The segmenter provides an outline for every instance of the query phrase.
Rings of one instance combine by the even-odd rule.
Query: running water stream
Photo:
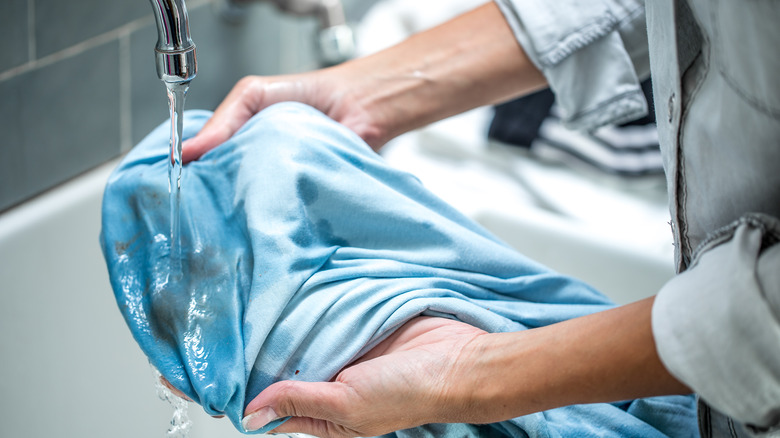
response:
[[[169,103],[171,124],[170,143],[170,150],[168,160],[169,194],[170,202],[170,268],[168,281],[169,287],[183,279],[182,263],[184,255],[181,248],[180,229],[181,186],[182,182],[182,147],[183,115],[184,103],[189,86],[189,82],[181,83],[166,83],[167,92]],[[158,370],[152,367],[158,396],[161,400],[166,401],[172,406],[174,410],[170,426],[167,432],[167,438],[186,438],[192,426],[187,410],[189,404],[186,400],[175,395],[160,381],[161,375]],[[279,435],[285,437],[304,436],[296,434]]]
[[[170,272],[169,281],[182,279],[182,257],[180,235],[180,202],[182,167],[182,147],[183,113],[184,103],[189,86],[189,81],[180,83],[166,83],[167,92],[169,103],[171,124],[170,147],[168,166],[170,209]]]
[[[182,83],[166,83],[167,92],[169,103],[171,126],[170,137],[170,147],[168,159],[169,200],[170,204],[170,247],[168,285],[175,287],[175,283],[179,282],[183,279],[182,264],[182,254],[180,234],[180,210],[182,167],[182,151],[183,111],[186,94],[189,87],[189,82]],[[161,374],[153,367],[155,382],[158,396],[161,400],[166,401],[174,408],[173,416],[167,434],[167,438],[186,438],[192,425],[187,412],[187,401],[173,394],[160,380]]]

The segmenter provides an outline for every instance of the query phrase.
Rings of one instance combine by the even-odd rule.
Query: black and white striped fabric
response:
[[[651,82],[647,80],[641,85],[650,106],[650,115],[621,125],[611,125],[602,127],[592,132],[584,132],[568,129],[562,123],[558,114],[553,93],[548,89],[496,106],[494,116],[487,136],[493,140],[527,148],[540,157],[580,165],[585,164],[606,173],[629,177],[638,177],[663,174],[662,162],[652,102]]]

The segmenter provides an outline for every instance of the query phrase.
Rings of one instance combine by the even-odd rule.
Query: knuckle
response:
[[[236,88],[243,89],[250,88],[253,84],[255,82],[256,78],[255,76],[243,76],[237,83]]]
[[[273,401],[271,403],[275,412],[281,416],[299,416],[293,396],[294,390],[292,382],[286,381],[281,381],[274,384],[265,391],[270,390],[271,398]]]
[[[260,87],[261,82],[261,78],[258,76],[246,76],[239,80],[236,88],[238,88],[242,94],[250,94],[258,91]]]

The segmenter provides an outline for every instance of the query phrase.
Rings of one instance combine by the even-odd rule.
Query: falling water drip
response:
[[[170,112],[171,123],[170,150],[168,164],[170,211],[171,216],[170,239],[170,274],[172,279],[182,278],[182,257],[180,235],[180,202],[182,167],[182,147],[183,113],[184,103],[189,86],[189,82],[181,83],[166,83]]]
[[[162,383],[160,372],[152,366],[152,370],[158,397],[162,400],[167,402],[172,406],[174,410],[169,429],[167,431],[167,438],[187,438],[189,432],[192,426],[192,422],[189,417],[188,412],[188,402],[172,393],[171,390]]]

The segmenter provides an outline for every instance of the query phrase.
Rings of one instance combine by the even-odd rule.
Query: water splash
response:
[[[182,258],[180,236],[180,200],[182,169],[182,147],[183,115],[184,103],[189,86],[189,82],[181,83],[166,83],[167,95],[168,95],[171,123],[170,150],[168,162],[169,192],[171,216],[170,239],[170,273],[172,278],[177,279],[182,278]]]
[[[159,371],[152,366],[152,371],[157,392],[158,397],[162,400],[168,402],[174,409],[169,429],[167,430],[166,437],[169,438],[187,438],[187,437],[192,426],[192,422],[189,417],[188,412],[188,402],[172,393],[170,389],[161,382],[161,375]]]

